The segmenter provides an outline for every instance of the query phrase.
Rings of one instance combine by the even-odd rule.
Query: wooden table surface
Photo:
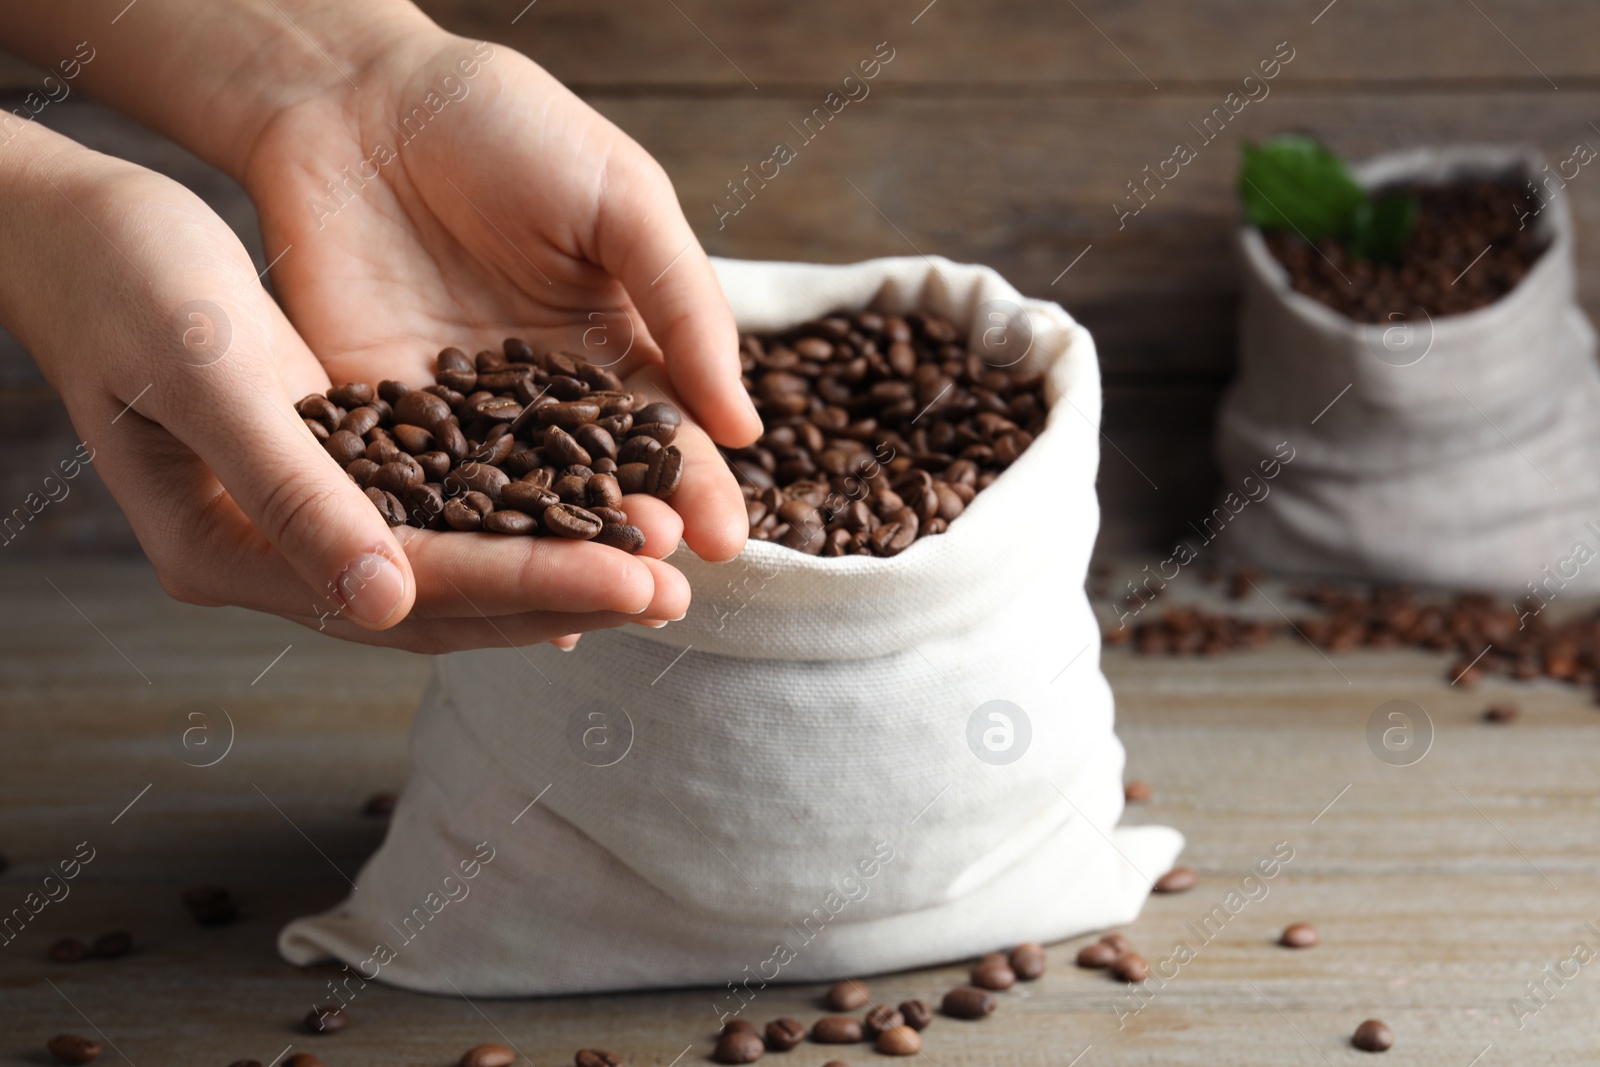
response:
[[[1155,963],[1182,937],[1199,951],[1137,1014],[1118,1020],[1125,987],[1070,964],[1080,941],[1050,946],[1051,973],[1002,997],[1002,1010],[981,1024],[936,1020],[921,1057],[936,1067],[999,1064],[1327,1064],[1360,1062],[1347,1037],[1366,1016],[1387,1019],[1399,1038],[1385,1063],[1457,1066],[1593,1062],[1600,1054],[1600,966],[1567,963],[1578,944],[1600,949],[1600,780],[1595,759],[1600,713],[1583,694],[1551,684],[1486,683],[1474,692],[1446,685],[1444,656],[1407,651],[1361,652],[1331,659],[1286,637],[1265,649],[1204,660],[1142,660],[1119,648],[1106,654],[1132,775],[1154,783],[1155,801],[1128,816],[1181,828],[1203,881],[1187,894],[1154,898],[1128,933]],[[404,783],[406,726],[427,672],[423,659],[336,643],[272,618],[168,602],[145,566],[61,560],[0,568],[7,613],[0,630],[0,847],[11,863],[0,879],[0,913],[8,913],[83,841],[95,850],[65,899],[50,904],[0,951],[0,1062],[45,1064],[44,1041],[60,1031],[104,1036],[103,1065],[210,1067],[312,1049],[331,1067],[389,1064],[443,1067],[476,1042],[511,1042],[533,1065],[565,1065],[579,1047],[612,1048],[637,1066],[707,1063],[713,1023],[708,990],[475,1003],[369,987],[350,1005],[356,1022],[335,1037],[307,1037],[297,1025],[333,971],[295,969],[277,958],[273,938],[287,918],[334,904],[384,829],[358,811],[366,795]],[[1369,715],[1390,699],[1420,704],[1434,728],[1427,757],[1403,769],[1378,762],[1365,741]],[[1280,841],[1293,849],[1293,861],[1207,945],[1188,932]],[[244,901],[244,921],[212,930],[194,925],[178,901],[186,886],[225,882]],[[138,947],[124,959],[64,965],[46,959],[53,940],[130,929]],[[188,766],[173,741],[189,711],[208,711],[220,753],[228,731],[220,708],[233,723],[233,744],[213,767]],[[933,997],[960,980],[960,965],[874,979],[880,998]],[[817,1017],[818,986],[774,988],[761,1016]],[[1324,942],[1308,952],[1276,947],[1277,931],[1294,919],[1317,923]],[[1488,701],[1517,699],[1523,718],[1499,727],[1478,718]],[[806,1044],[779,1059],[793,1067],[816,1067],[840,1052]],[[1547,1007],[1511,1010],[1527,981],[1545,982]],[[841,1050],[856,1065],[880,1059],[863,1047]],[[1288,593],[1266,584],[1274,603],[1287,608]]]

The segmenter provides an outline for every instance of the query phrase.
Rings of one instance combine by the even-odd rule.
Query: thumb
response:
[[[214,363],[193,369],[199,393],[183,400],[198,415],[161,421],[205,462],[241,510],[320,598],[332,604],[340,616],[375,631],[400,623],[414,604],[416,583],[405,554],[377,509],[309,431],[272,367],[316,368],[315,359],[275,307],[270,358],[264,345],[246,345]]]

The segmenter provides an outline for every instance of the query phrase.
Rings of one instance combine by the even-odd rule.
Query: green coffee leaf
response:
[[[1314,139],[1301,134],[1283,134],[1257,145],[1246,142],[1239,189],[1248,221],[1265,230],[1291,229],[1313,242],[1328,236],[1346,236],[1354,212],[1366,198],[1366,193],[1355,181],[1342,159]]]
[[[1292,230],[1310,242],[1332,237],[1345,239],[1354,258],[1395,262],[1416,221],[1417,202],[1410,194],[1391,194],[1375,201],[1357,182],[1342,159],[1311,136],[1282,133],[1259,144],[1245,143],[1239,189],[1247,221],[1264,230]]]
[[[1356,258],[1388,263],[1397,262],[1402,248],[1416,221],[1418,206],[1416,198],[1409,193],[1396,193],[1377,198],[1366,198],[1353,215],[1349,246],[1351,252]]]

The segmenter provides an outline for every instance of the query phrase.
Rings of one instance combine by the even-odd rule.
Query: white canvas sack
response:
[[[1566,594],[1600,591],[1600,564],[1581,565],[1600,556],[1600,374],[1595,361],[1596,335],[1576,301],[1573,225],[1568,204],[1536,152],[1513,148],[1416,149],[1379,157],[1356,169],[1358,179],[1369,188],[1404,179],[1445,181],[1458,176],[1507,174],[1534,179],[1548,205],[1529,221],[1549,245],[1522,283],[1498,302],[1476,311],[1412,324],[1360,324],[1291,288],[1286,273],[1253,227],[1241,231],[1244,277],[1238,374],[1221,407],[1216,445],[1226,490],[1250,496],[1251,476],[1285,441],[1293,454],[1264,497],[1241,509],[1217,541],[1231,559],[1292,573],[1417,582],[1525,592],[1530,582]]]
[[[990,269],[907,257],[837,267],[721,260],[716,267],[742,330],[776,330],[838,309],[933,310],[970,326],[975,344],[1007,308],[1032,334],[1026,365],[1049,369],[1050,423],[1034,445],[949,527],[893,558],[820,558],[755,540],[731,564],[707,564],[682,547],[672,558],[694,587],[688,617],[659,631],[636,627],[587,635],[572,654],[544,646],[443,655],[414,725],[411,776],[384,841],[341,906],[289,924],[279,939],[283,956],[300,965],[335,957],[365,977],[423,991],[519,996],[706,984],[717,1011],[735,1011],[766,983],[829,979],[946,962],[1028,939],[1050,941],[1134,919],[1153,880],[1172,866],[1183,839],[1166,827],[1121,829],[1123,750],[1113,731],[1112,696],[1099,668],[1100,635],[1083,587],[1099,516],[1095,492],[1101,393],[1093,339],[1056,304],[1025,299]]]

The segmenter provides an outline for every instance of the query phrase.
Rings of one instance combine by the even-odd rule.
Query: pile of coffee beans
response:
[[[733,1019],[722,1028],[711,1059],[722,1064],[753,1063],[768,1051],[789,1052],[808,1039],[814,1044],[837,1045],[870,1042],[879,1054],[894,1056],[916,1056],[923,1048],[922,1032],[934,1022],[934,1009],[923,999],[908,999],[897,1006],[874,1004],[869,986],[855,978],[832,985],[823,996],[823,1006],[834,1014],[818,1018],[809,1028],[797,1019],[781,1018],[768,1022],[763,1031],[742,1019]],[[978,960],[970,972],[971,985],[957,987],[944,994],[939,1010],[951,1019],[979,1020],[993,1013],[999,1003],[993,991],[1008,989],[1018,981],[1032,981],[1044,976],[1047,962],[1043,947],[1035,943],[1024,943],[1007,952],[993,952]],[[862,1017],[841,1013],[856,1012],[867,1009]],[[832,1067],[845,1067],[838,1061],[832,1061]]]
[[[740,343],[743,380],[762,416],[765,433],[755,445],[726,454],[744,490],[752,538],[777,542],[812,555],[898,555],[919,538],[944,532],[972,500],[1021,455],[1045,426],[1044,374],[1018,365],[999,366],[967,348],[962,331],[949,321],[927,312],[897,315],[866,311],[831,315],[775,334],[745,335]]]
[[[91,958],[110,959],[127,955],[133,947],[132,936],[126,931],[118,930],[101,935],[90,944],[71,937],[60,938],[52,944],[48,953],[50,960],[60,963],[76,963]]]
[[[1340,652],[1362,647],[1412,647],[1456,653],[1458,658],[1444,672],[1447,680],[1466,687],[1493,673],[1525,682],[1546,677],[1593,690],[1600,700],[1600,611],[1556,622],[1549,621],[1537,599],[1515,604],[1480,593],[1460,593],[1448,598],[1429,598],[1405,586],[1354,587],[1326,584],[1299,591],[1298,596],[1322,609],[1325,617],[1296,621],[1308,640],[1328,651]]]
[[[1155,619],[1109,630],[1104,639],[1107,644],[1117,645],[1131,642],[1135,652],[1141,655],[1215,655],[1231,651],[1262,647],[1281,630],[1281,626],[1267,621],[1238,618],[1227,614],[1211,613],[1188,607],[1168,609]]]
[[[1389,324],[1391,314],[1412,315],[1419,306],[1433,317],[1467,312],[1492,303],[1509,293],[1531,268],[1543,250],[1534,227],[1522,219],[1537,214],[1539,205],[1524,187],[1501,181],[1473,180],[1449,184],[1407,187],[1419,200],[1416,227],[1404,245],[1397,265],[1353,260],[1341,239],[1324,239],[1314,248],[1291,230],[1266,234],[1267,246],[1286,269],[1295,289],[1358,321]]]
[[[453,346],[438,353],[436,383],[414,391],[398,381],[345,384],[301,400],[295,407],[309,429],[392,526],[591,540],[632,553],[641,550],[645,537],[621,507],[624,494],[645,493],[664,499],[671,496],[680,482],[684,457],[673,444],[682,419],[676,407],[631,393],[612,372],[559,352],[536,353],[526,342],[511,337],[500,352],[484,350],[471,357]]]

